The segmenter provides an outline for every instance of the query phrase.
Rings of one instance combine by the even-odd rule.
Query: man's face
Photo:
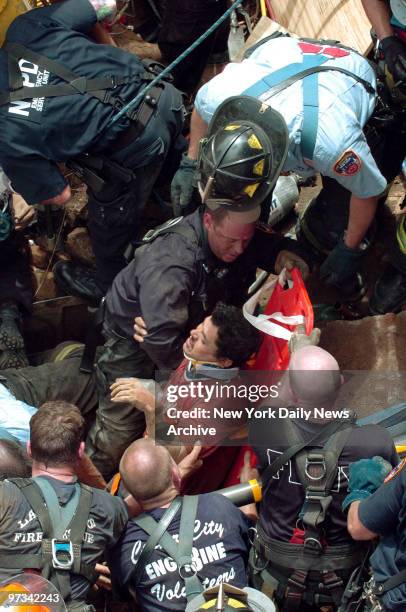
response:
[[[212,322],[212,317],[207,317],[195,329],[191,330],[189,338],[185,342],[183,346],[183,351],[186,356],[191,359],[202,362],[217,362],[217,341],[218,329]]]
[[[255,229],[255,223],[243,224],[234,222],[232,216],[228,215],[220,221],[216,221],[210,214],[205,213],[203,221],[207,234],[208,242],[211,250],[217,258],[227,263],[235,261],[239,255],[243,253],[252,239]]]

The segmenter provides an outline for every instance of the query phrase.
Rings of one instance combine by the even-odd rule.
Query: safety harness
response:
[[[339,44],[337,41],[317,40],[301,38],[298,43],[302,45],[303,58],[302,63],[290,64],[265,76],[245,90],[242,94],[258,98],[266,94],[264,101],[276,95],[299,80],[303,80],[303,121],[300,144],[303,157],[312,161],[317,137],[318,126],[319,102],[318,73],[326,71],[338,71],[352,78],[361,84],[369,94],[376,94],[374,87],[367,81],[352,72],[338,66],[331,65],[323,66],[327,61],[334,59],[334,55],[326,55],[325,52],[334,49],[340,49],[344,52],[354,52],[354,50]],[[244,57],[246,58],[261,45],[272,39],[289,35],[278,32],[261,40],[258,44],[253,46]],[[318,53],[314,51],[306,54],[306,44],[311,51],[313,45],[319,45],[320,49]]]
[[[150,536],[144,547],[133,571],[130,581],[136,588],[140,582],[150,558],[155,548],[159,544],[167,552],[177,565],[179,575],[185,583],[186,597],[188,602],[204,590],[192,564],[192,553],[194,529],[198,503],[198,496],[185,496],[175,498],[162,517],[159,522],[147,514],[142,515],[134,520],[137,525]],[[179,533],[178,544],[166,530],[169,526],[180,508],[182,508]]]
[[[70,580],[71,574],[78,574],[87,579],[91,584],[95,583],[98,577],[94,564],[87,563],[82,560],[82,546],[92,501],[92,489],[84,484],[75,483],[75,492],[64,506],[60,506],[55,490],[46,478],[37,477],[33,478],[12,478],[8,480],[17,486],[34,512],[41,527],[43,535],[40,553],[4,553],[0,555],[0,568],[17,570],[32,569],[40,571],[42,576],[53,583],[69,606],[69,601],[71,597],[71,589]],[[69,533],[69,540],[64,536],[67,529]],[[84,602],[81,609],[86,609]],[[78,602],[74,601],[75,609]]]
[[[301,610],[303,604],[321,606],[331,604],[338,605],[344,592],[346,579],[355,566],[361,564],[365,553],[365,548],[359,545],[347,544],[330,546],[325,540],[324,525],[332,499],[331,490],[336,479],[338,462],[343,449],[350,434],[355,425],[355,419],[334,422],[322,428],[308,441],[299,441],[298,433],[289,419],[282,419],[281,423],[282,431],[277,430],[280,438],[287,441],[289,448],[261,474],[263,482],[267,483],[263,498],[266,499],[266,490],[271,487],[273,477],[290,459],[294,459],[298,476],[305,491],[305,500],[289,543],[267,537],[259,522],[251,553],[250,562],[254,575],[259,574],[262,579],[276,588],[276,599],[283,602],[281,610],[285,612]],[[323,448],[313,447],[324,440]]]

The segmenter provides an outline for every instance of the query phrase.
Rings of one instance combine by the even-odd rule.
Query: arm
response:
[[[378,536],[371,531],[366,528],[361,521],[359,517],[359,511],[360,501],[356,501],[351,504],[348,514],[347,521],[347,528],[351,536],[355,540],[369,540],[373,539]]]
[[[372,26],[376,33],[377,37],[381,40],[394,34],[390,21],[390,12],[388,4],[381,0],[362,0],[362,4],[365,12]]]
[[[68,202],[70,200],[71,196],[71,190],[69,185],[66,185],[62,192],[55,196],[44,200],[42,200],[38,203],[45,205],[51,205],[62,206]]]
[[[208,129],[208,125],[201,117],[195,108],[192,113],[191,119],[190,136],[190,140],[188,152],[188,157],[191,159],[197,159],[198,157],[200,140],[206,136]]]
[[[362,198],[358,197],[353,194],[350,201],[350,208],[348,226],[344,241],[347,247],[354,249],[358,248],[370,225],[375,216],[378,200],[377,196],[366,198]]]

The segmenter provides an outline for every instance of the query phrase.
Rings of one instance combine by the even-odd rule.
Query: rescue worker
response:
[[[96,565],[103,557],[105,549],[114,545],[121,534],[127,521],[127,511],[123,501],[104,491],[77,484],[75,473],[75,466],[84,453],[84,422],[77,408],[64,402],[50,402],[41,407],[32,417],[30,423],[30,442],[27,446],[28,453],[32,460],[32,478],[9,479],[0,483],[0,513],[1,517],[0,540],[0,581],[26,570],[39,571],[56,586],[66,604],[68,610],[89,612],[95,608],[85,603],[88,591],[98,577]]]
[[[119,379],[111,385],[111,402],[128,402],[146,415],[146,434],[160,443],[170,442],[168,449],[177,464],[197,438],[192,431],[199,425],[215,429],[215,433],[199,436],[200,443],[203,447],[199,456],[203,465],[189,478],[182,480],[181,494],[205,493],[222,488],[240,450],[238,446],[219,446],[246,424],[246,399],[230,398],[203,400],[203,391],[197,396],[192,391],[193,386],[199,384],[213,390],[218,385],[231,385],[235,388],[250,386],[250,374],[244,370],[245,363],[257,352],[261,341],[260,332],[244,319],[241,309],[229,305],[218,303],[210,316],[205,318],[190,335],[183,345],[184,359],[162,389],[161,400],[156,402],[157,394],[144,387],[144,382],[133,378]],[[233,410],[236,415],[239,408],[242,414],[241,418],[222,419],[214,414],[214,408],[220,405],[225,410]],[[180,388],[190,389],[190,393],[175,401],[166,399],[170,390]],[[190,435],[178,436],[168,433],[171,425],[177,428],[192,427]],[[181,412],[184,416],[165,417],[168,408]],[[189,417],[192,411],[204,408],[203,417]]]
[[[242,513],[227,499],[216,493],[209,493],[197,496],[179,497],[181,477],[179,469],[164,446],[159,446],[149,439],[134,441],[125,452],[120,463],[120,472],[127,490],[142,507],[143,514],[130,520],[116,547],[108,555],[108,562],[111,570],[113,587],[125,596],[130,588],[136,593],[137,603],[142,612],[173,611],[184,610],[187,602],[204,589],[224,581],[241,588],[247,586],[246,567],[248,551],[248,525]],[[158,539],[152,535],[159,523],[162,533]]]
[[[381,457],[372,458],[360,460],[350,466],[349,493],[343,503],[343,508],[348,510],[348,530],[353,539],[362,541],[375,539],[379,535],[379,542],[370,559],[373,576],[372,580],[364,587],[364,596],[367,602],[365,610],[402,611],[406,603],[406,458],[388,474],[388,467]]]
[[[56,278],[66,291],[96,302],[103,296],[117,272],[125,265],[124,252],[131,240],[135,240],[140,216],[169,149],[179,134],[183,121],[183,106],[181,94],[165,80],[149,91],[135,108],[130,109],[119,121],[111,124],[113,117],[155,77],[137,57],[111,45],[96,44],[88,36],[96,23],[112,15],[115,9],[115,0],[66,0],[65,2],[29,11],[15,19],[8,29],[5,44],[0,52],[0,125],[3,136],[0,146],[0,161],[14,188],[31,204],[41,203],[63,206],[69,201],[72,191],[57,164],[65,161],[88,185],[89,232],[96,259],[96,277],[89,271],[71,263],[61,263],[56,268]]]
[[[309,255],[293,240],[270,233],[254,226],[261,212],[257,198],[246,197],[234,202],[214,197],[204,198],[205,206],[182,219],[175,220],[149,234],[144,245],[136,250],[134,259],[116,278],[105,300],[104,334],[106,341],[96,366],[96,376],[99,393],[99,406],[94,424],[91,428],[87,440],[87,451],[104,476],[109,476],[113,472],[123,451],[130,442],[143,434],[145,427],[144,415],[128,404],[117,404],[110,401],[110,385],[118,378],[126,377],[153,378],[155,369],[176,369],[182,360],[182,347],[190,330],[202,321],[205,315],[211,312],[218,301],[241,306],[246,298],[248,288],[255,278],[257,268],[279,272],[287,265],[296,265],[306,274],[308,267],[304,260]],[[279,142],[272,144],[261,124],[268,127],[272,135],[276,129],[265,112],[258,118],[259,124],[252,123],[245,135],[246,162],[253,170],[251,183],[256,184],[261,177],[253,169],[263,172],[263,180],[259,191],[260,197],[270,190],[282,151],[286,148],[285,132],[280,133]],[[133,340],[133,323],[136,316],[143,316],[148,332],[142,345]],[[256,126],[261,132],[260,141],[255,134]],[[225,114],[222,120],[229,122]]]
[[[33,219],[34,211],[20,196],[12,191],[7,177],[0,166],[0,266],[2,271],[0,278],[0,369],[16,367],[23,367],[28,365],[21,328],[22,324],[22,315],[32,312],[33,282],[28,244],[22,233],[25,226]]]
[[[391,464],[396,465],[398,458],[391,436],[384,428],[373,424],[356,428],[348,410],[340,410],[336,402],[338,393],[343,381],[338,365],[333,356],[319,347],[310,346],[299,349],[292,355],[288,371],[280,387],[279,395],[271,407],[275,409],[275,418],[265,416],[250,422],[250,442],[257,456],[263,494],[256,534],[250,560],[250,574],[253,586],[275,593],[273,597],[282,612],[294,610],[307,611],[327,608],[332,611],[338,607],[350,575],[361,563],[368,553],[364,546],[354,545],[348,535],[345,515],[340,506],[347,492],[348,467],[353,461],[379,454]]]
[[[406,109],[406,2],[402,0],[393,0],[389,2],[378,0],[363,0],[363,6],[379,41],[379,50],[384,59],[382,68],[393,100],[401,108]],[[390,261],[375,286],[370,302],[370,309],[373,314],[380,314],[397,311],[406,299],[406,215],[404,214],[398,217],[396,236],[391,248]],[[401,137],[400,142],[403,147],[403,157],[406,157],[405,139]]]
[[[366,234],[375,216],[378,200],[385,190],[389,180],[398,173],[402,157],[398,149],[399,125],[386,127],[393,140],[380,155],[385,165],[384,176],[379,168],[381,161],[376,150],[382,145],[384,134],[372,130],[366,135],[363,130],[373,114],[376,102],[376,79],[373,67],[368,61],[353,50],[320,41],[310,42],[282,35],[261,41],[248,50],[245,61],[229,64],[223,72],[201,87],[197,94],[192,118],[190,143],[172,183],[172,197],[176,205],[185,206],[190,202],[198,168],[200,190],[208,192],[212,189],[223,198],[238,198],[247,187],[252,196],[253,190],[245,182],[251,174],[240,148],[232,145],[241,138],[240,132],[246,128],[234,119],[233,108],[246,108],[245,121],[255,121],[268,105],[283,118],[287,135],[287,148],[280,160],[278,171],[296,173],[304,178],[320,172],[324,187],[305,212],[300,225],[300,239],[310,245],[319,254],[328,254],[320,269],[321,278],[328,284],[339,288],[342,298],[355,301],[364,289],[358,274],[367,243]],[[230,97],[228,125],[220,125],[208,135],[208,127],[221,103]],[[260,102],[256,111],[247,95]],[[199,141],[206,138],[201,146],[199,163]]]

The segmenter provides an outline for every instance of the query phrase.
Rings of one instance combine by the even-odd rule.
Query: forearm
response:
[[[208,126],[206,122],[202,119],[196,110],[194,109],[192,113],[191,120],[190,140],[188,152],[188,157],[191,159],[197,159],[198,157],[200,140],[206,136],[208,130]]]
[[[117,46],[114,40],[107,30],[103,27],[101,23],[97,23],[91,30],[89,33],[91,37],[96,43],[101,44],[108,44],[116,47]]]
[[[388,4],[382,0],[361,0],[366,14],[372,26],[376,33],[377,37],[381,40],[394,34],[390,21],[390,12]]]
[[[349,220],[345,238],[345,244],[350,248],[354,249],[358,248],[368,229],[375,216],[378,201],[378,197],[362,198],[352,195],[350,202]]]
[[[356,501],[351,504],[349,510],[347,520],[347,528],[351,536],[355,540],[370,540],[375,538],[376,534],[372,532],[365,527],[361,521],[359,517],[359,511],[360,501]]]

